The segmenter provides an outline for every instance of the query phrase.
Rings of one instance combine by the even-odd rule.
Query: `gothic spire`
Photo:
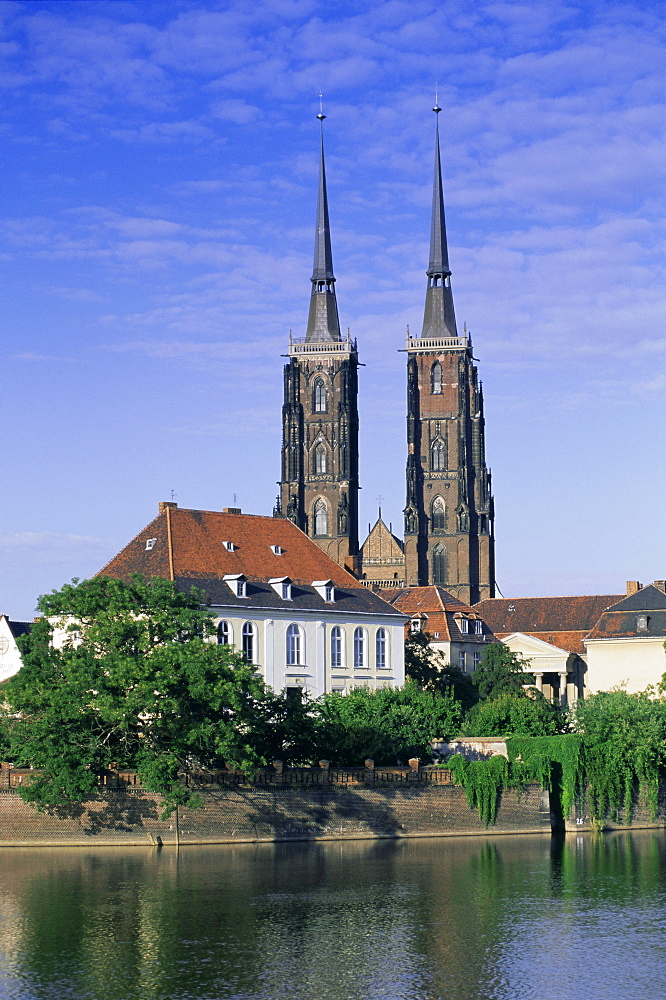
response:
[[[457,337],[457,332],[450,280],[451,272],[449,268],[439,142],[438,117],[441,110],[437,103],[433,109],[437,116],[435,143],[435,154],[429,264],[427,272],[428,280],[423,327],[421,336],[425,338],[448,338]]]
[[[310,307],[305,341],[341,341],[340,329],[335,291],[335,278],[333,270],[324,157],[323,126],[320,137],[320,160],[318,198],[315,237],[313,274],[311,279],[312,285]],[[322,127],[325,116],[321,110],[317,116]]]

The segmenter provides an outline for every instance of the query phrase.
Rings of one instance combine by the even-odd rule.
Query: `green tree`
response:
[[[447,738],[458,730],[462,715],[461,704],[450,695],[443,695],[420,690],[414,681],[408,681],[402,689],[390,689],[371,691],[362,688],[353,690],[347,695],[333,693],[325,695],[316,702],[314,708],[317,720],[319,756],[329,759],[336,766],[358,766],[369,757],[380,764],[395,764],[398,759],[405,761],[411,757],[430,758],[432,754],[430,743],[433,738]]]
[[[469,736],[499,736],[503,737],[512,735],[531,736],[541,736],[554,735],[560,731],[561,719],[561,710],[551,704],[540,694],[535,693],[534,697],[526,696],[523,691],[517,692],[508,690],[478,704],[466,717],[462,729],[463,734]]]
[[[481,661],[473,677],[481,700],[489,699],[506,692],[524,693],[524,685],[534,683],[534,676],[528,672],[530,662],[519,654],[512,652],[505,644],[497,642],[487,646],[484,651]]]
[[[447,696],[451,695],[461,703],[462,708],[465,713],[479,701],[479,695],[471,676],[446,662],[442,654],[434,650],[430,644],[431,637],[427,632],[420,631],[410,634],[405,643],[405,668],[406,676],[416,682],[420,689]]]
[[[600,692],[578,702],[573,717],[574,729],[582,735],[586,780],[590,787],[596,815],[603,816],[608,809],[614,814],[622,807],[629,816],[632,807],[634,791],[640,783],[647,788],[653,810],[656,811],[659,782],[666,763],[666,703],[651,690],[632,694],[620,688],[605,692]]]
[[[252,666],[231,648],[206,641],[213,627],[200,592],[179,593],[169,580],[133,578],[130,584],[114,579],[98,577],[82,583],[75,582],[40,599],[39,606],[44,616],[22,640],[23,668],[3,687],[11,721],[11,758],[20,766],[33,766],[40,772],[21,793],[39,806],[83,800],[95,792],[98,775],[114,764],[137,768],[146,788],[163,794],[167,809],[180,802],[195,803],[180,774],[229,763],[249,771],[265,763],[261,743],[270,727],[274,701]],[[60,648],[53,648],[53,629],[61,629],[65,639]]]

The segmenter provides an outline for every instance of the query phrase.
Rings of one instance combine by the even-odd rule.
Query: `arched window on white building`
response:
[[[387,633],[385,628],[381,627],[377,629],[376,636],[376,669],[384,669],[387,665]]]
[[[331,645],[331,668],[343,668],[343,633],[340,626],[334,626],[331,631],[330,641]]]
[[[302,628],[296,624],[290,624],[287,629],[286,636],[286,661],[288,666],[300,665],[303,661],[303,645],[304,647]]]
[[[251,622],[245,622],[242,629],[242,651],[245,658],[249,663],[256,663],[256,630],[255,625]]]
[[[354,668],[363,668],[367,666],[367,634],[365,629],[359,626],[354,629]]]

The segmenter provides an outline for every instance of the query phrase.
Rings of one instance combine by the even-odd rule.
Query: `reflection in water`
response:
[[[664,1000],[666,976],[662,971],[666,937],[665,835],[639,832],[603,836],[574,835],[554,841],[542,836],[276,845],[248,845],[170,849],[56,850],[4,849],[0,874],[0,997],[10,1000],[134,1000],[214,1000],[525,1000],[607,1000],[612,997]]]

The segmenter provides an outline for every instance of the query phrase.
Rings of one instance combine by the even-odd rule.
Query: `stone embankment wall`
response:
[[[217,776],[216,781],[201,788],[204,804],[201,809],[180,809],[165,820],[161,820],[161,798],[121,779],[113,779],[119,787],[103,787],[94,801],[39,813],[13,790],[21,775],[13,774],[0,793],[0,846],[142,845],[148,843],[173,845],[304,840],[322,840],[531,833],[550,832],[549,798],[538,785],[527,786],[520,794],[509,790],[502,795],[495,826],[487,827],[467,802],[465,790],[450,783],[450,773],[426,769],[379,772],[368,768],[354,771],[330,771],[322,769],[283,772],[267,771],[250,784],[240,775]]]
[[[666,783],[662,783],[659,789],[656,814],[652,804],[648,800],[645,790],[641,789],[634,799],[630,818],[622,809],[615,815],[608,814],[601,820],[592,818],[588,801],[579,802],[571,811],[564,824],[566,832],[583,832],[593,830],[601,830],[608,831],[634,829],[658,829],[666,827]]]

